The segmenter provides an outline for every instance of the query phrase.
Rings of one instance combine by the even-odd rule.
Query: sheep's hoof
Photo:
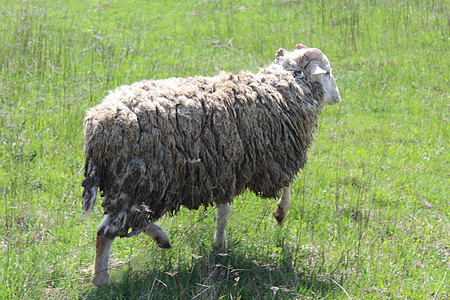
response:
[[[276,207],[278,208],[273,212],[273,214],[278,223],[281,225],[283,221],[286,216],[286,214],[282,209],[281,211],[280,207]]]
[[[171,248],[171,245],[169,241],[167,240],[161,239],[160,237],[156,237],[158,238],[155,238],[155,241],[160,248],[169,249]]]
[[[103,271],[99,273],[97,273],[92,275],[91,280],[91,281],[95,286],[99,286],[104,285],[109,283],[109,275],[107,271]]]
[[[225,248],[225,244],[218,244],[214,243],[213,246],[215,250],[221,250]]]

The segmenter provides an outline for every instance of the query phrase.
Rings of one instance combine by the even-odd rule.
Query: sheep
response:
[[[298,44],[293,51],[279,49],[272,64],[262,69],[256,74],[245,71],[235,74],[223,72],[213,77],[172,78],[159,80],[144,80],[128,86],[121,86],[104,98],[100,104],[88,111],[84,122],[85,144],[85,178],[83,182],[83,210],[87,213],[92,211],[99,188],[103,197],[104,217],[97,230],[94,270],[91,280],[96,286],[109,283],[108,263],[111,246],[115,237],[129,237],[144,232],[164,248],[172,247],[166,234],[155,222],[166,213],[173,215],[183,206],[194,210],[216,204],[217,212],[214,245],[221,249],[225,244],[225,228],[233,199],[247,189],[264,198],[275,198],[281,196],[273,216],[281,224],[290,206],[290,185],[298,172],[307,163],[307,151],[313,141],[313,136],[322,107],[340,102],[341,98],[327,57],[318,49]]]

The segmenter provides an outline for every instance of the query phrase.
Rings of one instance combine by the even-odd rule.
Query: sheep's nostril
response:
[[[339,97],[335,97],[337,98],[331,98],[329,102],[328,101],[328,105],[334,105],[341,102],[341,98]]]

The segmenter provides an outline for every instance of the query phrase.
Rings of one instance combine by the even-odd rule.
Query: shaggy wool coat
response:
[[[176,213],[182,205],[192,210],[218,203],[232,202],[234,197],[244,192],[247,188],[261,197],[271,198],[276,197],[281,189],[291,183],[299,170],[307,163],[307,151],[313,140],[313,133],[317,126],[317,120],[322,108],[323,89],[320,83],[310,83],[300,74],[286,71],[275,63],[256,74],[241,72],[236,75],[225,73],[212,77],[172,78],[152,81],[146,80],[127,86],[123,86],[110,93],[99,105],[89,110],[85,122],[85,158],[84,202],[88,201],[92,188],[98,186],[104,197],[102,203],[105,213],[113,217],[114,232],[105,232],[111,236],[128,236],[143,229],[149,221],[154,221],[166,213]]]

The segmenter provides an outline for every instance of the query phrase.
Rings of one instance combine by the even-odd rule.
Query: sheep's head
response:
[[[332,105],[341,102],[340,94],[334,77],[331,72],[331,67],[328,59],[318,48],[309,48],[299,43],[294,51],[288,51],[282,48],[277,51],[275,62],[281,65],[285,70],[299,73],[303,72],[305,77],[306,77],[313,82],[320,82],[324,89],[324,100],[325,104]]]

